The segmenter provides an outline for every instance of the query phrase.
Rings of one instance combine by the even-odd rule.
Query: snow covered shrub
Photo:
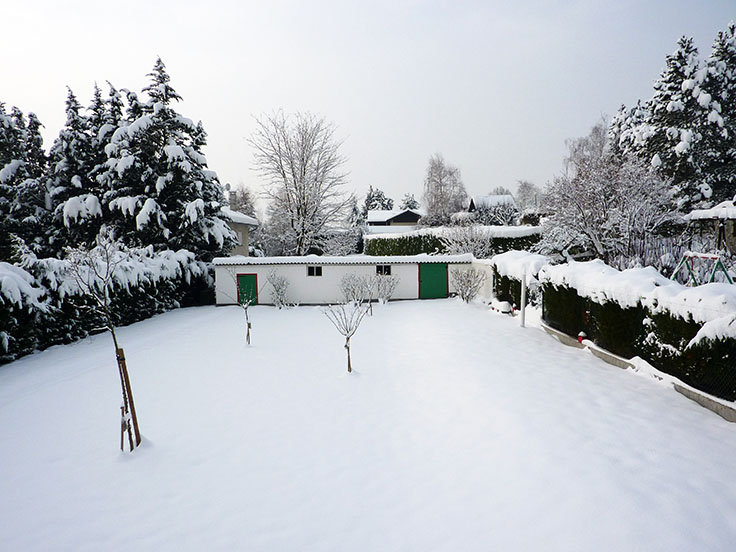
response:
[[[458,254],[471,253],[475,258],[480,259],[488,258],[494,254],[493,238],[488,235],[476,226],[459,226],[453,227],[445,228],[440,238],[444,246],[445,251],[450,254]]]
[[[501,276],[494,266],[493,275],[493,295],[500,301],[506,301],[513,305],[519,307],[521,300],[521,281],[517,279],[506,276]]]
[[[287,291],[289,286],[289,282],[286,277],[280,275],[273,269],[269,274],[267,278],[268,283],[272,286],[272,300],[275,306],[280,309],[283,307],[288,305],[287,300]]]
[[[603,348],[626,358],[641,357],[661,371],[672,375],[700,390],[728,400],[736,400],[736,372],[734,368],[736,356],[736,293],[732,285],[715,283],[689,288],[667,280],[650,268],[621,273],[596,261],[543,268],[543,319],[551,326],[571,336],[583,330],[591,340]]]
[[[359,276],[355,274],[349,273],[343,276],[341,280],[340,287],[343,297],[347,303],[354,302],[360,303],[372,300],[374,282],[372,278],[365,276]]]
[[[213,283],[205,263],[196,261],[193,254],[183,250],[154,252],[151,247],[128,249],[112,274],[112,285],[110,291],[110,313],[112,321],[116,326],[126,325],[183,305],[197,304],[203,290],[210,292]],[[16,357],[57,344],[69,343],[106,327],[106,322],[89,297],[82,292],[72,276],[68,261],[55,258],[39,258],[23,244],[17,243],[20,266],[12,269],[24,271],[29,276],[28,284],[42,293],[44,309],[25,309],[23,317],[26,321],[15,329],[6,329],[0,320],[0,331],[8,334],[8,341]],[[18,309],[11,306],[11,312]]]
[[[463,269],[465,270],[455,269],[451,270],[451,280],[459,296],[466,302],[470,302],[475,298],[486,279],[486,273],[475,268]]]
[[[703,325],[666,313],[648,313],[640,342],[641,356],[662,371],[676,377],[685,383],[705,392],[730,401],[736,401],[736,342],[735,338],[695,339]]]
[[[44,291],[36,286],[33,276],[21,268],[4,262],[0,262],[0,363],[10,361],[33,350],[36,346],[38,341],[34,331],[37,325],[41,314],[47,311],[48,307],[43,299]]]
[[[398,277],[391,275],[377,275],[375,279],[375,295],[381,303],[385,303],[390,300],[400,280]]]

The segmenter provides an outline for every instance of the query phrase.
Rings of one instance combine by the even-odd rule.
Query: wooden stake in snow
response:
[[[337,329],[346,339],[344,346],[347,352],[347,369],[348,373],[352,372],[351,358],[350,353],[350,339],[356,332],[363,318],[368,312],[368,307],[359,302],[350,302],[350,303],[333,306],[331,305],[322,310],[323,312]]]
[[[525,328],[525,312],[527,301],[527,287],[526,270],[524,270],[521,281],[521,296],[520,300],[521,304],[520,307],[520,326]]]

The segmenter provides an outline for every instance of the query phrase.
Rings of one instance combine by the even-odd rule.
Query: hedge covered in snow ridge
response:
[[[462,253],[458,251],[449,251],[448,242],[458,237],[461,232],[473,233],[475,240],[483,239],[488,243],[482,248],[491,255],[515,249],[519,250],[528,249],[538,242],[541,236],[541,228],[536,226],[459,226],[426,228],[405,232],[370,234],[364,234],[364,253],[370,255],[408,255],[440,253]],[[479,257],[478,251],[461,251],[470,252]]]
[[[36,350],[82,338],[105,326],[100,313],[90,308],[91,302],[80,290],[70,271],[68,261],[52,258],[40,259],[26,251],[20,266],[0,262],[0,363],[7,362]],[[209,296],[213,283],[206,263],[196,260],[193,253],[185,250],[154,252],[152,247],[127,250],[114,270],[111,303],[113,322],[117,325],[126,325],[180,306],[203,302],[203,296]]]
[[[589,339],[612,352],[629,358],[640,356],[662,371],[675,376],[693,387],[728,400],[736,400],[736,285],[713,283],[690,288],[668,279],[650,267],[618,271],[597,260],[542,267],[538,276],[544,288],[544,320],[553,327],[573,336],[584,330]]]

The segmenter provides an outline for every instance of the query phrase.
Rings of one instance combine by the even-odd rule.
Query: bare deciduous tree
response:
[[[567,254],[568,244],[575,244],[583,250],[607,262],[623,266],[649,257],[648,250],[657,238],[655,234],[676,218],[672,187],[658,176],[648,165],[631,154],[613,155],[608,148],[606,126],[603,120],[593,128],[588,136],[570,142],[565,173],[555,178],[546,191],[544,208],[551,214],[545,221],[545,233],[539,248],[542,252]]]
[[[515,198],[520,210],[523,212],[527,210],[536,210],[539,208],[543,194],[540,188],[531,182],[524,180],[518,181],[518,186]]]
[[[114,238],[112,231],[103,229],[97,237],[94,247],[66,248],[66,259],[70,274],[82,293],[90,302],[90,308],[102,317],[106,328],[112,336],[120,378],[123,402],[121,408],[121,450],[124,450],[124,436],[127,432],[130,451],[140,445],[142,440],[139,428],[127,366],[123,349],[119,345],[116,334],[111,307],[111,294],[115,281],[114,277],[116,270],[125,260],[129,253],[123,244]]]
[[[467,303],[473,300],[477,295],[486,279],[486,273],[475,268],[463,269],[465,270],[455,269],[451,270],[451,279],[456,290],[461,299]]]
[[[345,338],[345,347],[347,354],[347,369],[348,373],[352,373],[352,368],[350,350],[350,340],[357,330],[362,320],[368,312],[368,307],[360,302],[352,302],[335,306],[331,305],[323,309],[323,312],[336,328]]]
[[[288,305],[287,300],[287,293],[289,282],[286,277],[280,275],[274,270],[272,270],[267,277],[267,282],[272,286],[272,298],[274,305],[280,309]]]
[[[278,217],[278,227],[274,227],[285,250],[296,255],[305,255],[329,222],[339,218],[348,205],[351,198],[342,191],[348,177],[342,168],[346,160],[339,152],[340,142],[335,139],[335,127],[321,118],[308,113],[297,113],[290,118],[281,111],[256,119],[256,129],[248,141],[255,151],[255,168],[266,180],[265,195],[270,199],[269,214]]]
[[[471,253],[475,258],[480,259],[489,258],[495,254],[492,238],[478,226],[470,225],[472,226],[456,226],[445,228],[440,238],[448,253],[453,255]]]
[[[391,275],[377,275],[375,278],[375,295],[381,303],[385,303],[390,300],[398,285],[400,280],[398,277]]]
[[[366,276],[361,276],[352,273],[348,273],[341,278],[340,287],[343,297],[347,303],[354,302],[358,302],[362,303],[370,300],[373,292],[374,279]]]
[[[237,297],[233,297],[223,291],[222,293],[226,296],[237,303],[244,313],[246,325],[246,333],[245,338],[247,346],[251,344],[251,335],[252,325],[249,314],[249,307],[255,303],[255,298],[252,297],[246,294],[237,293],[238,283],[237,275],[234,268],[228,268],[227,271],[235,283]]]
[[[433,225],[440,225],[449,223],[452,214],[463,209],[467,194],[458,168],[447,164],[441,154],[435,154],[430,158],[424,183],[424,189],[423,204],[427,213],[422,219],[424,224]]]

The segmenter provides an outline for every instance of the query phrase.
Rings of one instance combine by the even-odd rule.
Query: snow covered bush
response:
[[[267,277],[267,282],[272,286],[272,300],[274,305],[280,309],[283,307],[288,306],[287,299],[287,292],[289,285],[288,279],[284,276],[277,273],[276,270],[272,270]]]
[[[45,313],[48,309],[45,296],[45,291],[37,286],[32,275],[21,268],[4,262],[0,262],[0,363],[9,361],[36,347],[37,341],[34,331],[41,314]]]
[[[451,270],[451,280],[459,296],[466,302],[472,301],[477,295],[486,279],[486,273],[475,268],[467,269],[455,269]]]
[[[373,295],[374,279],[370,277],[356,275],[358,274],[348,273],[341,278],[340,289],[344,299],[347,303],[352,302],[362,303],[371,300]]]
[[[6,332],[12,356],[0,359],[6,361],[25,354],[57,344],[68,343],[86,336],[91,332],[106,327],[106,322],[74,279],[68,261],[55,258],[40,258],[23,244],[18,244],[19,265],[9,269],[17,275],[20,270],[26,273],[25,280],[32,289],[40,307],[27,300],[20,311],[14,304],[6,313],[14,311],[26,321],[19,326],[0,321],[0,332]],[[183,250],[154,252],[152,247],[127,249],[112,273],[110,297],[112,322],[117,326],[126,325],[177,307],[203,303],[203,295],[209,296],[213,283],[206,264],[195,259],[194,254]],[[100,282],[96,280],[90,283],[100,290]]]
[[[390,300],[398,285],[400,280],[397,276],[389,275],[377,275],[374,281],[375,285],[375,296],[381,303],[385,303]]]
[[[728,400],[736,400],[736,372],[733,368],[736,357],[736,324],[729,323],[736,314],[736,285],[716,283],[689,288],[665,278],[651,267],[618,271],[598,261],[544,267],[539,274],[544,287],[543,304],[544,320],[551,326],[573,336],[582,330],[596,343],[614,353],[628,358],[640,356],[662,371],[675,376],[689,385]]]

